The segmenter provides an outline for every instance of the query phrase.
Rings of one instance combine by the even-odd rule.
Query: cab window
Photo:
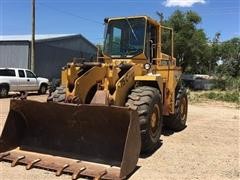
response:
[[[18,73],[20,78],[24,78],[25,76],[25,74],[23,70],[18,70]]]
[[[1,69],[0,72],[0,76],[15,76],[15,70],[7,69]]]
[[[146,45],[145,53],[148,59],[150,59],[150,57],[155,58],[157,57],[157,42],[158,42],[157,38],[158,38],[156,26],[153,25],[148,22],[147,28]]]
[[[36,78],[36,77],[32,72],[27,70],[26,73],[28,78]]]
[[[111,20],[108,24],[106,33],[105,37],[104,48],[103,50],[105,54],[112,57],[113,58],[128,58],[139,55],[139,54],[143,53],[144,48],[144,44],[145,30],[146,22],[144,18],[125,18],[123,19]]]

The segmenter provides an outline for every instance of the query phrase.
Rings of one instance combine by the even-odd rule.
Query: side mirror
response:
[[[154,47],[153,40],[149,40],[150,48],[150,62],[152,65],[153,59],[153,53],[154,55],[153,51],[154,53],[153,49]]]

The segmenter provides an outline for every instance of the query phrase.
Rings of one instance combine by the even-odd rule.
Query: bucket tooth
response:
[[[76,180],[80,175],[80,173],[86,170],[86,167],[83,167],[74,172],[72,176],[72,180]]]
[[[33,166],[35,164],[41,161],[41,159],[36,159],[31,162],[26,166],[26,170],[30,170]]]
[[[9,156],[11,154],[8,152],[6,153],[4,153],[0,154],[0,163],[2,161],[4,157]]]
[[[62,174],[63,170],[67,168],[68,166],[69,168],[69,164],[66,164],[64,165],[57,170],[56,175],[56,176],[60,176]]]
[[[20,156],[18,157],[14,160],[12,161],[11,166],[12,167],[16,166],[17,163],[21,160],[25,158],[25,156]]]
[[[107,174],[107,170],[105,168],[105,170],[99,173],[100,174],[93,179],[95,180],[100,180],[103,176]]]

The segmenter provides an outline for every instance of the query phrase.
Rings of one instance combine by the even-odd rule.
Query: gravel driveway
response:
[[[240,134],[239,129],[240,125],[239,114],[240,114],[239,109],[231,105],[217,102],[209,102],[207,103],[189,104],[188,127],[183,131],[178,133],[174,133],[170,131],[165,131],[161,138],[161,145],[150,157],[140,157],[138,164],[138,168],[129,179],[137,180],[175,179],[230,179],[239,179],[240,169],[239,162],[240,152],[239,148]],[[23,166],[16,166],[15,168],[11,168],[9,163],[4,162],[0,162],[0,180],[11,180],[15,179],[22,180],[41,180],[43,179],[48,180],[57,179],[55,180],[71,179],[71,176],[65,175],[58,177],[56,177],[54,173],[38,169],[33,169],[27,172]],[[5,99],[0,99],[0,132],[1,132],[9,110],[9,98]],[[46,96],[39,96],[31,95],[29,99],[41,101],[45,101]]]

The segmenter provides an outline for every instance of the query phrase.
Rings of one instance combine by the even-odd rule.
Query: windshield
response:
[[[109,22],[105,38],[104,48],[104,52],[105,54],[110,56],[113,58],[128,58],[139,54],[143,52],[144,48],[145,26],[145,19],[143,18],[128,18],[130,19],[125,18],[127,19],[113,20]]]

